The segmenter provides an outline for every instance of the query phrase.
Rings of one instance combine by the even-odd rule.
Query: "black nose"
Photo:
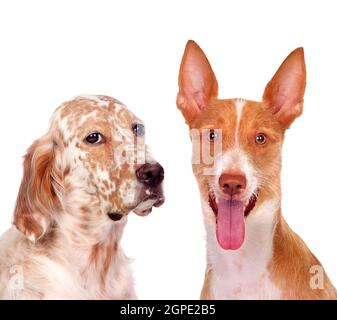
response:
[[[157,186],[163,181],[164,177],[164,170],[162,166],[158,163],[153,164],[147,163],[146,163],[136,170],[136,174],[138,181],[146,185],[151,187],[155,187]]]

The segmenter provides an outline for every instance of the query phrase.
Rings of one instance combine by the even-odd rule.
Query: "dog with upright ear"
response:
[[[306,69],[303,48],[298,48],[291,52],[281,65],[273,77],[266,86],[263,96],[263,101],[267,103],[277,118],[283,128],[285,129],[289,128],[293,121],[302,114],[303,108],[303,100],[306,84]]]
[[[178,82],[179,86],[179,91],[177,97],[177,105],[183,114],[188,125],[190,125],[195,116],[200,112],[207,108],[218,95],[218,83],[211,66],[206,56],[200,48],[194,41],[190,40],[187,44],[181,63]]]
[[[289,54],[265,88],[262,101],[255,101],[244,99],[217,99],[218,84],[210,63],[202,50],[195,42],[190,40],[186,46],[179,72],[179,90],[177,98],[177,105],[193,133],[192,146],[197,158],[193,157],[192,168],[199,187],[206,232],[207,250],[207,265],[201,299],[337,299],[337,292],[320,263],[298,235],[291,230],[282,215],[281,204],[281,172],[282,146],[285,132],[302,112],[306,81],[306,68],[303,48],[297,48]],[[314,267],[321,282],[320,289],[313,282],[312,267]],[[216,170],[209,171],[210,166]]]
[[[56,177],[54,165],[54,145],[51,138],[48,134],[37,141],[36,140],[28,150],[24,158],[24,172],[17,199],[14,214],[14,224],[27,238],[33,242],[40,240],[51,228],[53,224],[53,215],[60,205],[55,189],[58,180]]]

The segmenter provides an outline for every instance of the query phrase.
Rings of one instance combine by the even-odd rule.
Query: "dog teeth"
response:
[[[146,189],[148,190],[145,191],[146,195],[150,195],[151,194],[150,190]]]

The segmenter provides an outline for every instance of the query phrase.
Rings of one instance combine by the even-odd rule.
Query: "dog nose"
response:
[[[164,177],[164,170],[162,166],[158,163],[153,164],[147,163],[146,163],[136,170],[136,176],[139,182],[151,187],[155,187],[157,186],[163,181]]]
[[[219,180],[219,184],[224,193],[231,195],[231,196],[243,192],[246,188],[246,177],[242,174],[227,174],[225,173],[220,176]]]

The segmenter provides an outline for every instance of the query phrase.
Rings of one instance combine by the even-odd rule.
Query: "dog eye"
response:
[[[256,144],[261,145],[265,144],[267,140],[266,136],[262,133],[260,133],[256,135],[255,140]]]
[[[217,140],[217,133],[214,131],[216,130],[210,129],[207,135],[208,141],[213,142]]]
[[[95,132],[90,134],[85,138],[85,141],[90,144],[100,144],[105,142],[105,138],[104,137],[101,133],[97,132]]]
[[[140,137],[145,135],[145,126],[142,124],[138,123],[134,123],[133,125],[132,123],[132,130],[136,136]]]

